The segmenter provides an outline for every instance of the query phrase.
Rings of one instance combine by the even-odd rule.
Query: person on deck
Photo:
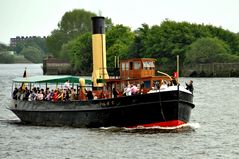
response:
[[[160,85],[160,89],[166,89],[168,86],[166,81],[164,80],[162,80]]]
[[[48,101],[52,100],[51,99],[51,91],[50,93],[49,88],[46,92],[45,100]]]
[[[119,93],[116,88],[113,88],[113,98],[118,98],[116,97],[120,94]]]
[[[193,81],[191,80],[190,79],[189,83],[185,83],[186,85],[186,89],[188,90],[193,94],[194,89],[193,85]]]
[[[144,94],[144,83],[143,80],[140,84],[140,94]]]
[[[58,90],[55,90],[53,96],[53,98],[52,98],[54,102],[57,102],[58,100]]]
[[[158,82],[160,81],[155,81],[154,84],[154,88],[155,90],[159,90],[161,85],[162,84]]]
[[[167,85],[168,87],[172,86],[172,81],[169,80]]]
[[[30,91],[26,86],[25,95],[23,99],[24,100],[28,101],[27,100],[29,99]]]
[[[125,91],[126,96],[131,96],[131,88],[129,83]]]
[[[72,86],[70,93],[70,99],[68,100],[75,100],[76,96],[75,90]]]
[[[87,90],[87,92],[86,96],[88,99],[89,100],[93,100],[93,98],[94,98],[91,90]]]
[[[41,89],[37,95],[37,100],[43,100],[44,96],[42,91]]]
[[[130,90],[131,88],[131,95],[136,95],[138,92],[138,90],[135,84],[132,84]]]
[[[18,90],[19,89],[15,88],[12,94],[12,98],[16,100],[17,100],[17,96]]]
[[[65,90],[65,95],[64,99],[65,101],[69,101],[70,97],[70,90]]]
[[[28,101],[32,101],[36,100],[37,96],[36,89],[34,87],[31,92],[30,90],[30,94],[28,98]]]
[[[58,98],[57,96],[58,100],[63,101],[65,96],[65,90],[63,90],[61,89],[58,94]]]
[[[70,84],[68,79],[64,84],[64,89],[66,90],[70,90]]]

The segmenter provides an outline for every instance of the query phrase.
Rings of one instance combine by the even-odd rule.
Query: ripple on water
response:
[[[92,158],[96,159],[101,158],[132,158],[137,159],[152,158],[156,159],[161,158],[173,159],[178,158],[188,159],[195,158],[217,158],[221,159],[228,158],[238,158],[239,154],[238,115],[239,110],[238,103],[239,103],[238,92],[239,85],[238,78],[193,78],[195,89],[194,97],[195,107],[192,111],[190,123],[186,126],[171,130],[171,129],[154,128],[150,129],[140,128],[131,129],[112,127],[108,128],[92,129],[61,127],[49,127],[27,126],[19,124],[18,118],[6,108],[10,103],[11,80],[18,76],[22,76],[25,64],[18,64],[16,65],[0,65],[0,84],[3,86],[0,90],[0,158],[12,159],[53,158]],[[38,75],[42,73],[41,65],[31,65],[28,67],[29,75]],[[179,78],[182,85],[190,78]]]

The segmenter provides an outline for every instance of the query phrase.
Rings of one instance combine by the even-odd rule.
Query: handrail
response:
[[[171,76],[166,73],[159,71],[157,71],[157,72],[166,76],[169,77],[170,80],[172,81],[173,80]]]

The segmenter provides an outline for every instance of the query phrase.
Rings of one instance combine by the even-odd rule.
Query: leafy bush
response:
[[[42,63],[43,57],[41,50],[37,49],[39,48],[31,47],[32,46],[28,47],[27,47],[23,49],[20,53],[20,54],[24,55],[25,58],[34,63]]]
[[[14,63],[14,56],[8,53],[9,52],[0,51],[0,63]]]
[[[186,53],[185,59],[185,63],[203,63],[222,62],[226,62],[228,61],[230,56],[229,55],[230,50],[228,45],[224,42],[223,41],[216,38],[212,38],[206,37],[208,38],[201,38],[197,40],[189,46],[189,50]]]

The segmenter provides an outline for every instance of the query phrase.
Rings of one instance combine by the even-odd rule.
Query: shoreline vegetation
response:
[[[7,52],[3,53],[0,52],[0,64],[20,64],[29,63],[33,63],[27,59],[22,55],[15,55]]]
[[[239,33],[234,33],[220,27],[216,27],[211,25],[198,24],[186,22],[177,22],[167,19],[158,25],[149,26],[148,24],[143,24],[135,30],[121,24],[114,25],[110,17],[105,17],[106,30],[107,68],[115,68],[115,57],[119,57],[120,60],[131,58],[155,58],[157,69],[166,72],[173,74],[176,68],[176,55],[180,55],[180,76],[209,77],[239,77]],[[58,24],[58,28],[54,29],[48,37],[44,38],[38,37],[25,39],[20,41],[13,48],[0,43],[0,63],[44,63],[43,60],[52,57],[58,59],[63,59],[68,61],[70,66],[70,72],[79,75],[91,74],[92,66],[92,52],[91,29],[91,17],[96,16],[95,13],[81,9],[75,9],[64,14]]]

